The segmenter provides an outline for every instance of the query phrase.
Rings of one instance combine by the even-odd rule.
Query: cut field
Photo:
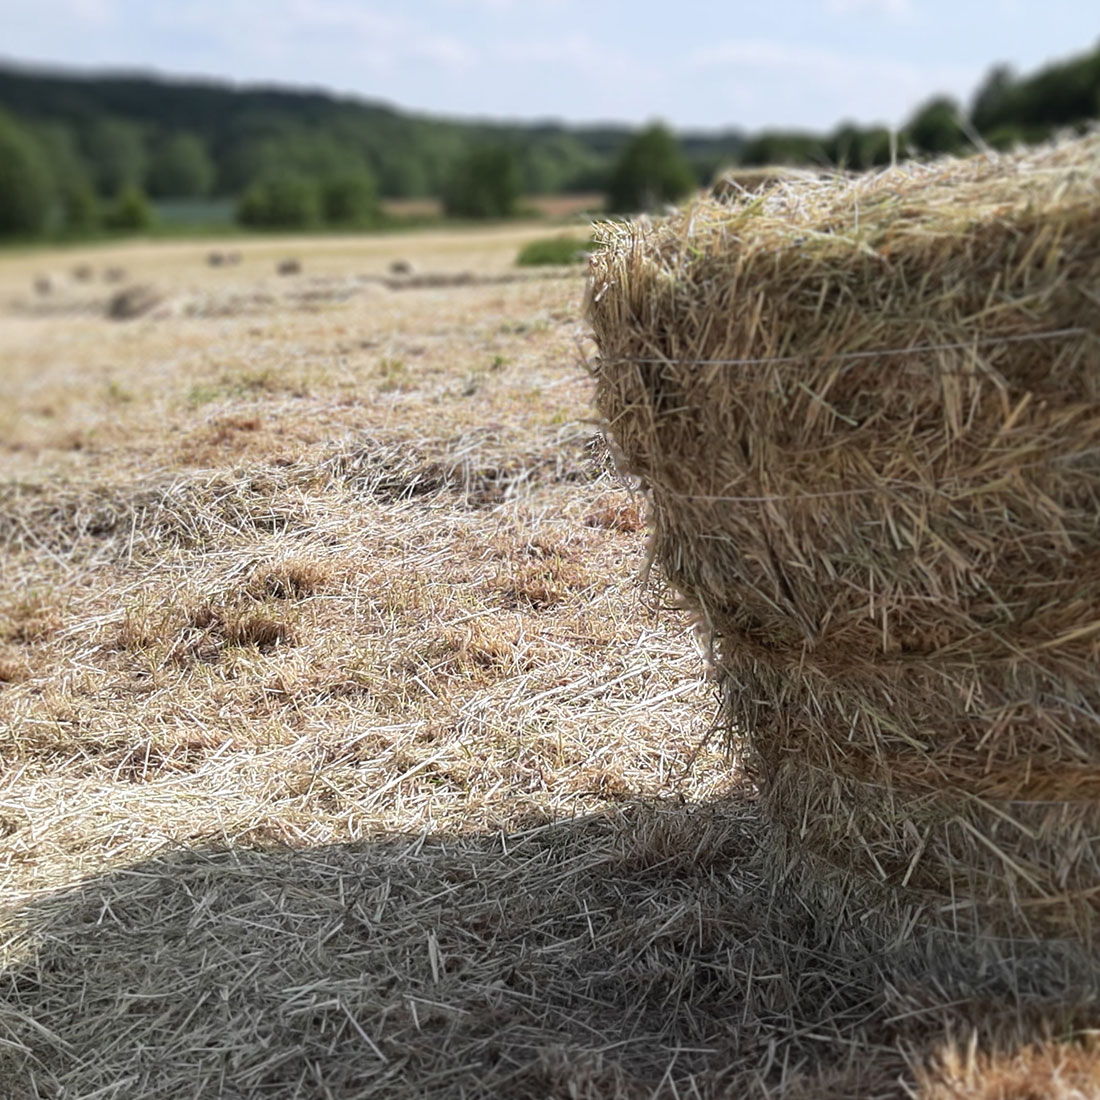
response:
[[[519,205],[541,217],[549,219],[576,219],[587,213],[598,212],[604,208],[605,196],[597,192],[564,194],[530,195],[521,198]],[[416,198],[412,199],[385,199],[382,204],[385,214],[395,218],[423,218],[442,217],[443,211],[441,201],[433,198]]]
[[[210,244],[178,243],[10,256],[0,264],[0,1090],[4,1098],[180,1098],[897,1096],[912,1064],[941,1043],[944,1014],[924,993],[892,988],[828,950],[829,936],[797,902],[767,888],[752,793],[710,725],[716,710],[689,619],[638,580],[645,559],[643,504],[618,480],[592,416],[580,272],[514,270],[516,248],[546,229],[513,227],[475,233],[235,243],[240,263],[209,267]],[[111,294],[134,282],[149,286],[151,309],[126,322],[107,317]],[[961,1039],[972,1023],[997,1033],[998,1014],[976,1000],[947,1017]],[[278,278],[274,263],[294,253],[302,274]],[[407,261],[414,274],[383,282],[393,260]],[[978,1070],[963,1058],[947,1076],[961,1081]],[[121,284],[103,284],[110,267],[126,269]]]

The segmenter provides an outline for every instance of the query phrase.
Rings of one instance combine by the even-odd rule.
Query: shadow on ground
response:
[[[510,835],[393,836],[360,843],[300,850],[208,847],[171,851],[35,901],[15,914],[19,932],[0,978],[0,1094],[9,1098],[249,1098],[478,1097],[519,1098],[899,1096],[907,1073],[903,1050],[923,1052],[944,1038],[944,1013],[923,1024],[894,990],[825,950],[831,930],[818,928],[799,904],[779,904],[765,889],[762,830],[748,794],[709,806],[635,805],[587,818],[540,824]]]

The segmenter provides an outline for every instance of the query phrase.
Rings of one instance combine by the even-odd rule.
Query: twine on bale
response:
[[[710,626],[728,722],[745,745],[772,828],[776,889],[795,889],[854,943],[937,967],[935,981],[972,983],[991,974],[1023,997],[1100,990],[1100,135],[1019,154],[898,167],[866,177],[784,179],[750,203],[701,201],[662,223],[604,225],[586,304],[598,345],[597,402],[623,463],[650,495],[654,559]],[[957,933],[959,952],[932,948]]]
[[[986,340],[922,345],[893,348],[878,348],[852,352],[841,352],[819,358],[815,361],[848,361],[864,359],[871,359],[948,350],[961,350],[1005,344],[1040,341],[1088,334],[1086,330],[1077,326],[1045,332],[1025,333],[1007,337],[996,337]],[[808,365],[803,356],[774,356],[745,358],[677,359],[675,363],[700,366],[705,365],[740,366],[781,364],[786,365]],[[614,359],[615,363],[658,364],[674,362],[668,358],[620,357]]]

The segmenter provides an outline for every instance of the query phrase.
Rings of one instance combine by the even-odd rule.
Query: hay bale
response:
[[[54,280],[52,276],[44,274],[40,274],[35,277],[33,281],[33,286],[36,294],[40,296],[47,296],[53,293],[54,287]]]
[[[718,174],[711,187],[712,198],[725,201],[740,201],[747,195],[757,195],[782,182],[812,179],[820,174],[806,170],[781,166],[762,166],[729,169]]]
[[[389,264],[389,274],[396,277],[409,276],[414,275],[414,268],[411,262],[403,259],[396,259]]]
[[[94,270],[91,264],[87,263],[80,263],[73,266],[71,274],[74,281],[82,283],[87,283],[92,281],[94,277]]]
[[[114,320],[129,320],[145,315],[161,304],[164,299],[163,294],[154,287],[146,284],[135,284],[119,291],[110,298],[107,308],[107,316]]]
[[[288,258],[279,262],[276,269],[278,274],[282,276],[287,276],[300,274],[302,270],[302,266],[301,261],[295,258]]]
[[[206,261],[208,266],[219,267],[225,265],[228,261],[225,253],[219,250],[213,250],[207,254]]]
[[[862,178],[781,180],[750,203],[702,202],[661,224],[603,226],[586,306],[598,341],[597,401],[625,464],[651,494],[654,558],[709,623],[730,724],[743,739],[772,827],[777,883],[802,892],[838,933],[948,985],[996,975],[1008,991],[1040,994],[1097,987],[1100,940],[1100,296],[1100,135],[1024,154],[905,166]]]

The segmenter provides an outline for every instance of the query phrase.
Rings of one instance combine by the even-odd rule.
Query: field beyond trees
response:
[[[798,901],[769,891],[752,789],[726,751],[691,621],[659,589],[639,584],[645,554],[644,505],[619,479],[592,417],[581,268],[517,269],[516,252],[546,228],[518,226],[414,236],[143,244],[6,256],[0,270],[0,856],[0,1096],[29,1098],[554,1097],[894,1097],[950,1039],[989,1041],[1018,1022],[977,1001],[937,1008],[837,957]],[[970,1056],[950,1057],[923,1094],[943,1099],[996,1074]],[[1045,1054],[1019,1056],[1044,1081]],[[275,274],[292,255],[300,271]]]

